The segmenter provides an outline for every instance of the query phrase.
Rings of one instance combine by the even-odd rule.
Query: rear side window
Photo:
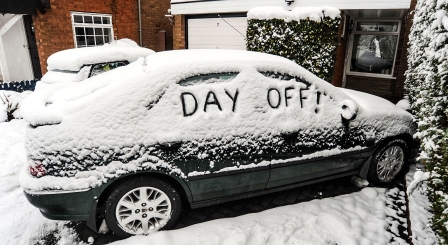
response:
[[[238,74],[239,73],[228,72],[230,73],[223,73],[203,74],[191,77],[188,78],[180,81],[178,85],[185,86],[190,86],[198,84],[208,84],[224,82],[228,82],[234,79]]]

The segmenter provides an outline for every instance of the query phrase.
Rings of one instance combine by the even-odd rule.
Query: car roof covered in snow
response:
[[[48,65],[47,69],[50,71],[55,70],[79,71],[82,65],[117,61],[124,61],[135,62],[139,57],[143,57],[155,53],[153,50],[141,47],[131,40],[122,39],[102,46],[78,48],[63,50],[55,53],[50,56],[47,61]]]

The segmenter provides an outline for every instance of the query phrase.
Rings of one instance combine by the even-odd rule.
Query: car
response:
[[[378,184],[391,182],[402,170],[407,161],[416,127],[411,114],[382,98],[356,91],[334,87],[288,59],[264,53],[232,50],[178,50],[155,53],[122,68],[58,89],[48,87],[29,96],[24,102],[23,114],[28,123],[26,145],[28,153],[28,166],[20,175],[20,183],[29,202],[40,210],[46,218],[60,220],[84,220],[95,232],[104,224],[116,234],[123,237],[148,233],[173,227],[183,207],[196,208],[259,195],[345,176],[355,176]]]
[[[51,55],[47,60],[48,66],[47,68],[48,72],[42,77],[41,81],[47,83],[70,82],[77,82],[126,65],[137,60],[138,58],[147,56],[156,53],[152,50],[138,46],[135,42],[129,39],[121,39],[113,41],[102,46],[68,49],[57,52]]]

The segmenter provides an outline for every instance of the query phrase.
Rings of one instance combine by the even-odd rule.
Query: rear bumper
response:
[[[40,210],[43,216],[49,219],[58,220],[87,221],[92,205],[98,198],[99,188],[95,188],[93,189],[88,189],[73,191],[43,191],[39,192],[24,190],[24,194],[29,202]]]

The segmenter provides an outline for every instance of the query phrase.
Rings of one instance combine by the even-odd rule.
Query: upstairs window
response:
[[[400,25],[400,21],[356,21],[354,30],[353,31],[351,51],[351,57],[349,69],[349,74],[358,75],[364,75],[382,77],[391,77],[393,73],[396,54],[398,44]]]
[[[113,36],[112,15],[108,14],[87,13],[75,12],[71,13],[73,31],[74,37],[75,47],[86,47],[99,46],[109,42],[113,40]]]

